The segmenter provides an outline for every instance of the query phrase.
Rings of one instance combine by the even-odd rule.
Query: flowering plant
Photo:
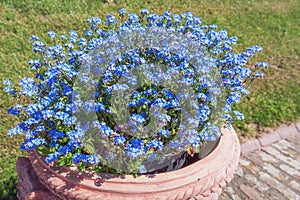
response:
[[[13,107],[8,109],[8,113],[18,116],[22,121],[15,127],[9,130],[8,135],[25,134],[25,139],[20,148],[24,150],[36,150],[41,154],[46,155],[45,162],[50,163],[56,160],[59,165],[70,165],[75,164],[82,169],[89,168],[102,172],[127,173],[145,173],[150,171],[147,163],[158,163],[165,157],[169,158],[174,154],[178,155],[182,152],[187,152],[191,155],[200,151],[207,141],[214,141],[221,136],[220,126],[231,123],[235,119],[244,119],[243,114],[231,109],[232,105],[239,102],[242,96],[250,93],[248,88],[256,77],[262,77],[262,73],[255,70],[260,67],[269,67],[266,62],[258,62],[253,69],[246,66],[248,59],[263,49],[258,46],[251,46],[241,53],[233,53],[232,45],[236,44],[237,37],[228,37],[226,30],[217,31],[217,25],[202,25],[201,19],[190,12],[173,15],[168,11],[162,15],[152,14],[146,9],[142,9],[139,15],[130,12],[126,18],[126,10],[121,8],[118,22],[114,16],[108,15],[103,25],[101,19],[94,17],[88,19],[91,28],[81,37],[74,31],[70,31],[68,36],[62,35],[58,36],[53,30],[47,33],[56,44],[48,47],[36,36],[31,36],[33,52],[39,54],[39,59],[29,60],[30,68],[36,71],[35,77],[23,78],[19,83],[19,87],[15,86],[8,80],[3,81],[6,86],[4,90],[20,100],[25,96],[30,98],[32,103],[28,105],[17,104]]]

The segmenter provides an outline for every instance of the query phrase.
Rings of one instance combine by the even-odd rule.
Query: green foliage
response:
[[[71,166],[73,162],[72,161],[72,153],[68,152],[68,154],[62,157],[60,157],[57,163],[59,166]]]
[[[243,137],[254,136],[265,127],[276,126],[284,122],[295,121],[300,118],[300,63],[299,59],[300,51],[300,27],[298,21],[300,17],[300,4],[299,0],[275,1],[271,0],[261,1],[257,0],[221,1],[166,0],[162,1],[117,0],[113,2],[90,0],[81,1],[77,0],[45,0],[41,1],[31,0],[22,1],[18,0],[1,0],[0,5],[0,117],[0,147],[0,199],[15,199],[17,177],[15,168],[16,158],[25,153],[18,150],[22,137],[12,139],[6,136],[7,130],[16,124],[15,118],[8,116],[5,108],[13,103],[13,99],[3,93],[2,80],[9,78],[16,82],[23,76],[31,73],[27,66],[27,61],[33,57],[29,36],[36,33],[44,41],[49,41],[47,30],[53,30],[58,33],[67,33],[66,31],[73,29],[78,31],[84,26],[86,18],[93,16],[104,18],[107,13],[117,14],[120,8],[124,7],[131,12],[137,12],[146,6],[151,12],[160,13],[168,9],[175,13],[181,13],[188,10],[192,11],[195,15],[202,17],[204,23],[209,24],[215,23],[219,26],[228,30],[230,35],[236,35],[239,39],[236,51],[240,51],[249,46],[258,44],[264,48],[264,52],[251,61],[255,61],[267,58],[271,68],[265,72],[265,79],[261,81],[251,89],[252,93],[248,98],[243,99],[242,103],[237,106],[240,111],[244,112],[246,120],[238,123],[234,126],[243,130]],[[68,162],[67,155],[64,161]],[[100,172],[106,169],[99,169]]]

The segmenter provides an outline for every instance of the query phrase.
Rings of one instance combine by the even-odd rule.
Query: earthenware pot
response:
[[[138,199],[149,200],[156,199],[172,200],[195,199],[217,199],[223,188],[233,177],[238,164],[240,153],[240,146],[237,135],[234,130],[222,129],[222,135],[216,147],[205,157],[193,163],[178,170],[154,174],[142,175],[135,178],[131,175],[119,175],[103,173],[98,174],[90,172],[81,172],[75,167],[60,167],[46,164],[41,156],[35,151],[30,152],[29,156],[33,169],[41,183],[53,194],[59,199],[73,199],[96,200],[134,200]]]

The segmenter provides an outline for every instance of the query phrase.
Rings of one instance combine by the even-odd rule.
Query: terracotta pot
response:
[[[174,171],[150,175],[143,175],[135,178],[131,175],[122,175],[87,173],[81,173],[74,168],[60,167],[51,166],[46,164],[41,156],[34,151],[29,156],[32,166],[40,181],[51,193],[56,195],[58,199],[113,200],[127,199],[128,200],[144,199],[148,200],[153,199],[179,200],[186,199],[217,199],[223,187],[232,179],[238,164],[240,153],[240,146],[237,135],[234,130],[222,129],[223,134],[216,148],[206,157],[192,164],[180,169]]]

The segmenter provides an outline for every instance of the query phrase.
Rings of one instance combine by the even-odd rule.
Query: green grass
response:
[[[15,169],[16,158],[24,153],[19,150],[20,138],[10,138],[6,137],[7,130],[16,124],[16,119],[6,114],[6,108],[14,103],[12,99],[2,92],[3,88],[2,81],[8,78],[17,83],[23,76],[33,73],[28,69],[27,61],[35,56],[31,52],[29,36],[33,34],[37,35],[44,41],[48,41],[47,32],[50,28],[58,33],[66,33],[70,30],[82,30],[82,26],[87,28],[85,19],[92,16],[104,17],[108,13],[116,14],[121,7],[125,7],[129,12],[137,12],[142,8],[147,7],[151,12],[162,13],[167,10],[179,13],[190,10],[196,15],[200,16],[206,24],[216,23],[219,27],[227,29],[230,35],[236,35],[239,39],[239,43],[236,47],[239,52],[249,46],[259,44],[264,48],[264,52],[253,59],[252,64],[259,60],[267,60],[270,64],[270,69],[266,71],[264,80],[257,81],[250,96],[244,99],[236,108],[245,113],[246,120],[235,124],[242,139],[256,136],[268,127],[275,127],[283,123],[297,121],[300,117],[300,63],[299,58],[300,34],[300,2],[296,0],[282,1],[268,0],[264,1],[256,0],[249,0],[231,1],[227,0],[210,2],[187,0],[168,0],[153,2],[149,0],[145,1],[129,0],[118,0],[114,2],[96,1],[62,0],[58,1],[52,0],[35,1],[31,0],[24,1],[18,0],[1,0],[0,5],[0,97],[0,143],[1,147],[0,154],[0,199],[15,199],[17,177]]]

